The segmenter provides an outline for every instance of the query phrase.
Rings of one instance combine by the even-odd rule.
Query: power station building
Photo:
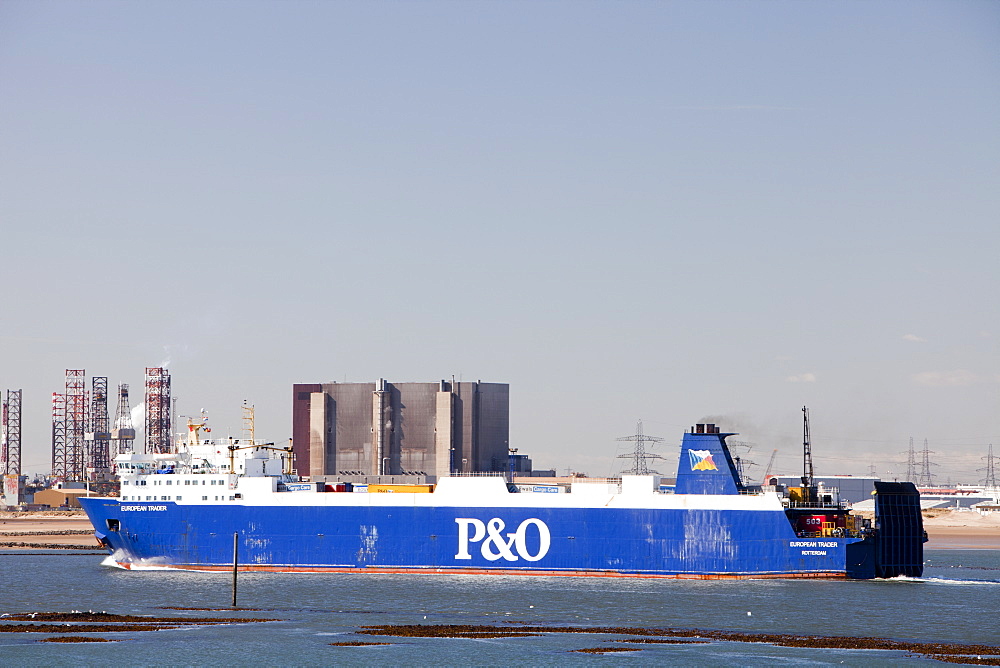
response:
[[[506,472],[509,466],[509,388],[508,384],[475,382],[394,383],[381,379],[376,383],[293,384],[293,460],[297,473],[319,479],[359,480],[373,476],[387,476],[411,481],[430,480],[453,473]]]

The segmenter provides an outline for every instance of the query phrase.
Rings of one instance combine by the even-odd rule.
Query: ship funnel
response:
[[[677,472],[675,493],[680,494],[738,494],[742,487],[737,470],[725,441],[731,433],[720,433],[720,429],[714,424],[698,424],[683,438]]]

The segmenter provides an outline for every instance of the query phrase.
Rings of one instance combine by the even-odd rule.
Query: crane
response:
[[[768,481],[778,450],[774,449],[768,463],[764,473],[762,481],[762,485],[767,485]]]

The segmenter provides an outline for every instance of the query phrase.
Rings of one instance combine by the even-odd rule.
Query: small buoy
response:
[[[533,608],[534,607],[533,605],[529,605],[529,608]]]
[[[423,617],[424,621],[425,619],[426,621],[427,617],[425,614]]]
[[[752,612],[750,611],[748,611],[747,614],[748,616],[752,616]]]

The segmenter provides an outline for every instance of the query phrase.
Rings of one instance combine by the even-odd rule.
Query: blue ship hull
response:
[[[798,538],[783,511],[603,508],[380,506],[260,506],[122,502],[110,499],[84,499],[80,501],[117,562],[126,567],[169,567],[207,570],[232,568],[235,533],[240,570],[411,572],[490,572],[688,577],[849,576],[849,545],[864,546],[860,538]]]
[[[162,458],[134,457],[125,461],[133,475],[123,478],[121,499],[81,498],[99,539],[108,547],[117,563],[128,568],[170,567],[197,570],[239,568],[243,570],[480,573],[712,578],[735,577],[871,577],[919,576],[922,572],[923,533],[917,492],[911,483],[876,483],[876,529],[847,522],[847,510],[824,502],[779,497],[776,491],[748,488],[742,483],[725,442],[726,436],[711,425],[699,425],[683,437],[674,495],[658,493],[652,476],[626,476],[615,485],[571,485],[566,493],[520,493],[497,478],[441,477],[434,486],[374,486],[365,492],[328,491],[325,482],[306,482],[270,471],[265,449],[246,459],[239,475],[229,468],[142,469],[152,461],[159,467]],[[426,493],[404,491],[422,487]]]

